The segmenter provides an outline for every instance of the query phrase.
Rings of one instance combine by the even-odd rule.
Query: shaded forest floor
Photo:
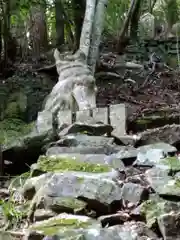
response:
[[[163,108],[170,109],[172,114],[179,111],[180,93],[180,70],[174,70],[161,65],[152,72],[152,68],[148,68],[147,63],[143,63],[142,69],[134,69],[118,68],[117,55],[108,52],[108,54],[101,56],[96,73],[96,79],[98,89],[97,100],[97,107],[103,107],[112,104],[126,103],[128,107],[128,121],[134,121],[142,116],[146,113],[152,113]],[[41,71],[36,71],[36,70],[44,67],[50,65],[51,61],[47,60],[37,63],[22,63],[15,66],[17,73],[33,72],[35,79],[38,74],[43,76],[44,72],[48,75],[51,82],[51,86],[56,83],[57,77],[56,69],[55,67]]]

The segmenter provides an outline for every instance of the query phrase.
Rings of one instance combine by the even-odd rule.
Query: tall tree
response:
[[[132,15],[133,16],[135,11],[136,11],[137,8],[138,10],[139,2],[140,1],[142,0],[131,0],[131,2],[126,18],[122,27],[120,31],[119,38],[118,42],[117,47],[118,52],[121,53],[125,50],[124,49],[128,43],[127,33],[128,31],[129,25],[132,19]]]
[[[75,27],[75,48],[77,49],[79,48],[81,33],[84,17],[86,4],[85,6],[85,0],[74,0],[72,1],[73,11],[73,15]]]
[[[132,14],[130,25],[130,38],[134,40],[136,40],[138,35],[138,27],[141,11],[141,4],[144,2],[141,0],[139,0],[136,5],[134,10]]]
[[[56,44],[59,46],[63,44],[64,44],[65,37],[64,34],[64,30],[65,26],[64,22],[65,18],[64,13],[62,2],[61,0],[55,0],[55,10],[56,26]]]
[[[43,53],[47,50],[48,46],[47,23],[46,25],[46,4],[43,0],[41,3],[34,4],[30,9],[30,36],[32,48],[32,53],[34,58],[37,59],[39,58],[41,53]]]

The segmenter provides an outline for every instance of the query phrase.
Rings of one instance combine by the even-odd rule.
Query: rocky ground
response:
[[[169,240],[180,240],[180,216],[179,212],[180,202],[180,162],[177,149],[179,125],[168,125],[150,132],[146,131],[135,137],[123,136],[121,145],[116,144],[114,138],[105,136],[111,127],[93,121],[86,123],[75,123],[59,134],[60,139],[55,138],[52,132],[45,133],[40,135],[34,132],[12,144],[3,145],[3,155],[7,160],[11,159],[13,168],[20,164],[18,156],[28,157],[29,151],[35,147],[41,149],[41,155],[36,163],[32,164],[29,171],[13,179],[8,187],[0,189],[1,199],[1,208],[0,222],[2,239],[42,239],[46,240],[65,239],[95,239],[148,240],[156,240],[160,239]],[[147,145],[142,145],[145,140]],[[96,130],[96,136],[92,135]]]
[[[11,175],[11,181],[2,181],[3,185],[0,191],[0,239],[48,240],[71,239],[81,239],[92,240],[96,238],[100,240],[118,239],[123,240],[180,240],[180,161],[179,156],[180,144],[179,102],[180,98],[179,91],[180,85],[178,71],[165,70],[155,73],[146,82],[147,72],[142,75],[131,72],[128,78],[122,71],[118,72],[115,65],[110,62],[106,69],[105,77],[97,77],[98,92],[97,105],[102,106],[125,102],[127,107],[127,135],[114,138],[109,135],[109,130],[114,130],[111,126],[94,122],[77,122],[57,133],[50,131],[39,134],[34,131],[34,123],[29,123],[36,118],[37,113],[40,109],[44,98],[55,83],[56,75],[49,82],[48,73],[41,74],[28,68],[25,73],[23,65],[15,77],[10,77],[4,86],[2,81],[0,88],[4,101],[8,100],[2,110],[0,125],[1,132],[0,139],[2,146],[2,156],[4,167],[0,161],[4,175]],[[14,174],[19,175],[12,178]]]

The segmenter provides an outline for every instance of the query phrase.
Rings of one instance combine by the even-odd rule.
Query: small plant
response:
[[[1,206],[5,221],[5,229],[7,229],[14,226],[14,227],[18,225],[18,223],[20,223],[24,215],[24,212],[20,209],[18,209],[16,205],[10,200],[7,201],[7,202],[4,200],[0,200],[0,206]]]

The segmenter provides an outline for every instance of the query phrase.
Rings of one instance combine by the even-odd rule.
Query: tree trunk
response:
[[[4,7],[3,9],[3,4],[2,4],[3,20],[3,32],[4,48],[4,67],[6,67],[8,62],[8,45],[10,33],[10,0],[8,1],[6,1],[5,5],[4,3]]]
[[[132,40],[136,40],[138,35],[138,26],[141,12],[141,8],[142,0],[140,0],[137,2],[137,6],[136,4],[135,9],[132,15],[131,21],[130,32],[130,37]]]
[[[46,8],[44,3],[43,7],[42,4],[37,4],[33,6],[32,5],[30,12],[31,26],[30,27],[30,36],[32,47],[32,53],[33,57],[37,60],[40,56],[40,54],[45,52],[46,50],[47,52],[48,44],[47,28],[46,21],[46,16],[45,12]]]
[[[85,6],[85,1],[83,0],[73,0],[72,4],[73,4],[74,21],[75,27],[75,49],[76,51],[79,47],[81,34],[83,22],[85,14],[86,4]]]
[[[2,47],[2,20],[0,15],[0,63],[1,61]]]
[[[88,58],[88,64],[90,67],[92,71],[93,75],[94,75],[96,64],[99,54],[99,47],[102,33],[103,29],[105,14],[105,9],[107,5],[108,0],[98,0],[98,3],[97,3],[95,15],[93,23],[92,33],[92,37],[91,41],[90,50]]]
[[[86,61],[87,61],[90,49],[91,39],[93,24],[95,14],[96,4],[96,0],[86,0],[86,8],[84,20],[81,34],[80,43],[80,49],[86,56]]]
[[[156,4],[157,0],[152,0],[150,6],[150,13],[152,14],[154,8]]]
[[[65,42],[64,35],[64,15],[63,6],[61,0],[55,0],[55,9],[56,25],[56,42],[57,46],[61,46]]]
[[[123,26],[120,32],[119,39],[117,46],[117,52],[118,50],[119,54],[122,54],[125,48],[128,43],[128,40],[126,43],[126,34],[128,30],[129,24],[131,20],[133,14],[139,1],[140,0],[131,0],[131,4],[128,12]]]

